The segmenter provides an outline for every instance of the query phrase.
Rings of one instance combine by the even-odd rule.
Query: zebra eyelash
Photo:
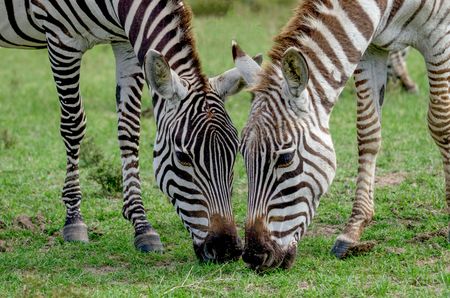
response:
[[[188,167],[192,166],[192,158],[186,153],[180,151],[176,151],[176,156],[180,164],[184,166]]]
[[[276,168],[286,168],[292,165],[295,154],[295,151],[291,152],[289,152],[280,154],[277,159],[276,164]]]

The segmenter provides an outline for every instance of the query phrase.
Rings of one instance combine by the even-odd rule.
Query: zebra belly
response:
[[[450,3],[446,1],[442,2],[439,10],[433,5],[434,1],[428,1],[424,2],[419,0],[410,0],[407,5],[403,5],[397,13],[393,17],[386,27],[382,26],[378,29],[382,32],[376,33],[372,43],[378,47],[391,52],[401,50],[409,46],[411,46],[422,52],[426,52],[431,48],[435,47],[435,43],[450,30],[450,16],[448,13],[450,10]],[[415,12],[414,17],[412,17],[412,12]],[[386,15],[386,19],[392,16]]]
[[[9,0],[0,0],[0,47],[15,48],[41,48],[46,47],[46,40],[44,31],[35,21],[32,15],[27,12],[31,13],[29,0],[17,0],[13,1]]]

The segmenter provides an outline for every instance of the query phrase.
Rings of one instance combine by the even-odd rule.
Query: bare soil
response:
[[[37,231],[44,232],[46,229],[46,220],[43,215],[39,213],[36,216],[32,217],[25,215],[20,215],[14,219],[13,224],[16,228],[28,230],[35,232],[39,232]]]
[[[95,275],[104,275],[110,273],[115,272],[119,269],[111,266],[100,266],[98,267],[88,267],[84,268],[84,270]]]
[[[398,185],[402,183],[407,177],[408,176],[406,172],[398,172],[394,173],[389,173],[385,175],[381,176],[376,176],[375,181],[376,186],[381,187],[386,187]]]
[[[388,247],[387,249],[386,247],[386,252],[390,254],[400,255],[405,253],[406,251],[406,249],[401,247]]]
[[[366,241],[364,242],[359,242],[350,246],[350,247],[344,257],[346,257],[362,255],[369,252],[373,250],[377,243],[376,241]]]
[[[315,224],[307,231],[306,235],[314,237],[319,236],[326,236],[326,237],[330,236],[334,236],[338,235],[341,229],[340,226],[336,225],[319,224]]]
[[[413,243],[422,243],[427,241],[433,238],[438,237],[447,237],[447,228],[443,228],[443,229],[437,231],[422,233],[416,235],[415,237],[408,241],[408,242]]]

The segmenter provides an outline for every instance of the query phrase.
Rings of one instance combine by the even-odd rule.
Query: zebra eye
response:
[[[176,156],[180,164],[187,167],[192,166],[192,161],[191,157],[187,154],[183,152],[179,151],[177,151],[176,154]]]
[[[277,160],[276,165],[277,168],[284,168],[288,167],[293,163],[293,159],[295,155],[295,152],[288,152],[290,153],[286,153],[280,154]]]

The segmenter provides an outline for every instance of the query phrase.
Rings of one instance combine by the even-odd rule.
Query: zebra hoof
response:
[[[82,223],[71,224],[64,226],[63,231],[63,235],[64,241],[69,242],[77,241],[86,243],[89,242],[88,233],[88,229],[85,223],[80,222]]]
[[[417,86],[415,85],[410,85],[412,86],[407,86],[406,89],[408,93],[413,94],[417,94],[418,92],[419,91]]]
[[[162,253],[164,249],[162,243],[158,234],[154,229],[152,229],[148,231],[135,237],[134,244],[137,250],[144,253],[153,252]]]
[[[331,253],[335,255],[336,257],[340,259],[344,259],[347,255],[348,252],[350,248],[354,243],[353,242],[337,239],[331,251]]]

